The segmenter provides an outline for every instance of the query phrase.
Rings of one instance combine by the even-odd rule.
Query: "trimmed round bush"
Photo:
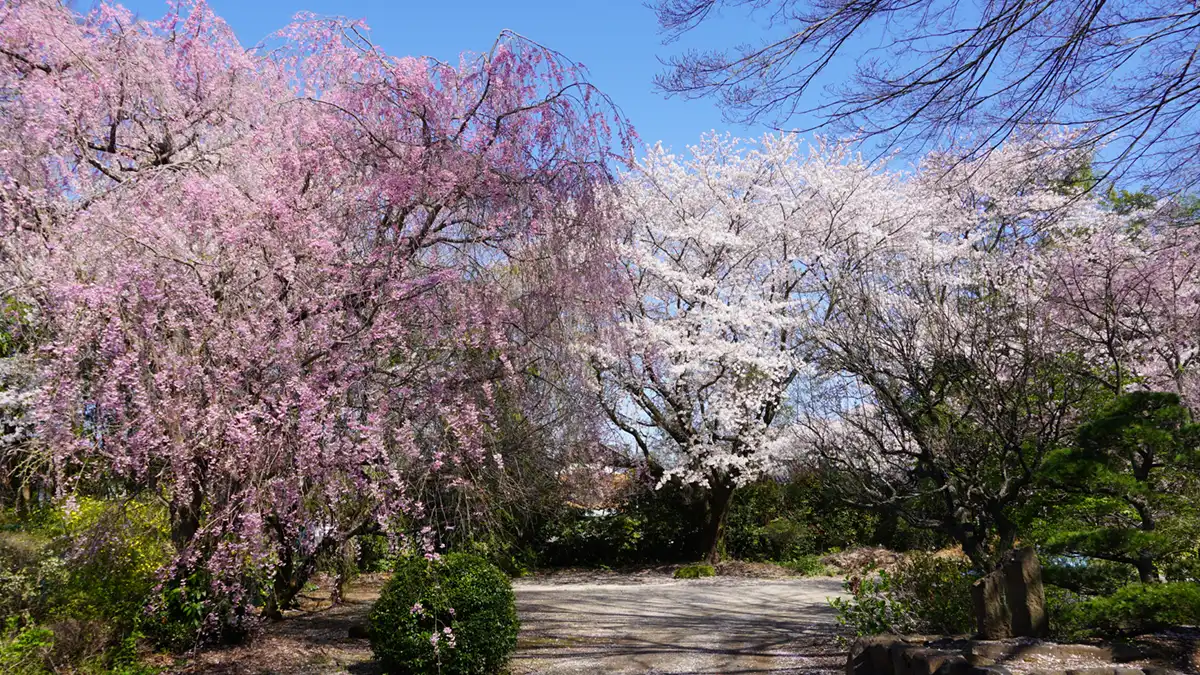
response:
[[[483,558],[471,554],[451,553],[435,561],[410,556],[398,560],[393,576],[385,586],[370,615],[370,640],[374,654],[390,673],[440,673],[444,675],[488,675],[501,671],[516,646],[519,625],[510,581],[500,569]]]

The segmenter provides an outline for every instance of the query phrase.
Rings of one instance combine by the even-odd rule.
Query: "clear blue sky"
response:
[[[701,46],[758,41],[763,35],[761,27],[740,15],[725,16],[691,35],[683,43],[663,47],[653,12],[637,0],[298,0],[208,0],[214,11],[231,25],[244,45],[251,46],[288,23],[298,10],[367,20],[375,43],[393,55],[427,55],[452,62],[464,51],[486,51],[503,28],[511,29],[559,51],[588,67],[591,81],[618,103],[647,145],[659,140],[678,151],[708,130],[730,131],[737,135],[756,135],[765,130],[726,124],[712,100],[667,99],[653,90],[653,77],[662,67],[657,59],[691,43]],[[145,18],[159,18],[167,8],[164,0],[125,0],[120,3]]]

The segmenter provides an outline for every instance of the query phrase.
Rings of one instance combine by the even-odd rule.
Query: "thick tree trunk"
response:
[[[998,506],[999,513],[981,518],[975,522],[961,522],[953,521],[947,524],[946,529],[953,539],[958,542],[976,570],[982,573],[988,573],[996,567],[1003,553],[1015,547],[1017,528]]]
[[[873,532],[872,537],[873,541],[871,543],[889,548],[896,548],[896,540],[899,530],[899,515],[894,509],[878,509],[877,511],[879,518]]]
[[[714,564],[720,561],[721,552],[725,531],[726,520],[731,503],[734,490],[733,484],[723,478],[713,480],[708,493],[708,509],[704,531],[704,548],[707,562]]]
[[[1136,566],[1139,576],[1139,580],[1143,583],[1153,583],[1159,581],[1155,557],[1149,550],[1140,550]],[[1141,522],[1139,527],[1143,532],[1152,533],[1156,531],[1156,521],[1149,505],[1139,500],[1130,500],[1139,514]],[[1140,475],[1148,475],[1150,469],[1147,465]],[[1144,484],[1148,484],[1146,479],[1140,479]]]
[[[170,504],[170,517],[171,539],[176,551],[182,551],[189,546],[200,527],[200,518],[203,506],[203,493],[198,483],[194,481],[190,487],[190,494],[177,496]]]
[[[340,602],[347,582],[353,570],[352,550],[345,547],[350,539],[356,536],[379,532],[378,525],[374,520],[361,522],[358,526],[347,532],[335,531],[325,536],[309,555],[300,555],[298,545],[288,537],[287,531],[276,517],[269,517],[267,523],[276,535],[280,559],[273,582],[272,589],[263,610],[265,618],[276,619],[282,618],[282,612],[293,605],[295,600],[315,571],[318,559],[323,554],[338,549],[343,556],[333,592],[333,600],[335,604]]]
[[[974,523],[957,523],[951,527],[951,535],[961,546],[964,553],[971,562],[973,567],[983,574],[989,572],[996,567],[1000,552],[996,550],[989,543],[986,529]]]
[[[1154,558],[1150,553],[1143,552],[1139,554],[1136,566],[1138,573],[1140,582],[1145,583],[1154,583],[1159,581],[1158,574]]]
[[[295,600],[315,571],[317,560],[320,555],[341,543],[333,538],[325,537],[312,553],[306,556],[297,556],[295,550],[288,545],[281,548],[281,562],[276,571],[272,591],[263,610],[264,617],[271,619],[281,619],[283,610],[293,606]]]

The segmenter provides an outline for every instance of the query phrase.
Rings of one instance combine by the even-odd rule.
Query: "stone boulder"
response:
[[[851,644],[846,665],[846,675],[1012,675],[1016,672],[1020,675],[1168,675],[1177,671],[1150,665],[1142,666],[1119,663],[1122,659],[1141,660],[1146,655],[1130,649],[1119,655],[1112,648],[1089,645],[1061,644],[1026,638],[1011,639],[1002,641],[983,641],[956,637],[934,638],[919,636],[881,635],[858,638]]]
[[[1005,553],[997,569],[975,582],[972,588],[972,597],[980,636],[990,640],[1020,637],[1042,638],[1048,634],[1048,617],[1046,611],[1041,569],[1036,553],[1031,546]]]

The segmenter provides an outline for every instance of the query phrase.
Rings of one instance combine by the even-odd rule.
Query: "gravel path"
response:
[[[551,584],[520,580],[515,583],[523,632],[511,667],[514,675],[585,673],[770,673],[778,675],[841,671],[846,657],[834,647],[834,622],[826,599],[840,594],[840,581],[829,578],[773,580],[716,578],[684,581],[667,580],[640,584]]]
[[[511,663],[511,675],[590,673],[796,674],[842,671],[845,657],[834,645],[832,613],[825,599],[841,592],[838,579],[776,579],[720,578],[679,581],[656,575],[638,577],[626,575],[618,579],[596,578],[564,583],[564,579],[525,579],[514,582],[522,628],[517,651]],[[269,627],[250,644],[202,651],[181,663],[166,665],[166,672],[193,675],[303,675],[332,674],[377,675],[382,671],[373,659],[368,640],[349,638],[349,626],[363,623],[384,581],[379,577],[360,580],[351,586],[344,605],[299,613]]]

